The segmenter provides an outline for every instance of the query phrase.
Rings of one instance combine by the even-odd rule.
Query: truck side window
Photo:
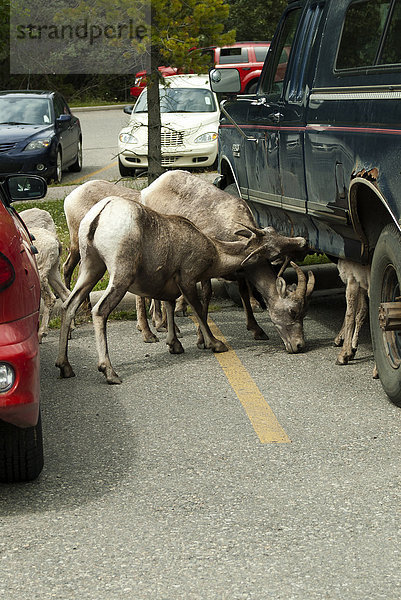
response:
[[[390,0],[358,0],[350,5],[347,11],[337,57],[336,70],[352,69],[356,68],[373,66],[376,61],[381,39],[386,22],[389,7],[391,3]],[[396,45],[399,46],[399,37]]]
[[[401,2],[397,2],[394,7],[386,37],[384,42],[379,64],[397,64],[401,63],[401,46],[400,42],[401,34]]]
[[[261,86],[261,92],[267,94],[277,97],[281,96],[282,90],[291,50],[297,28],[298,23],[301,13],[301,9],[296,9],[289,12],[282,26],[278,41],[275,47],[273,59],[269,69],[265,72]]]

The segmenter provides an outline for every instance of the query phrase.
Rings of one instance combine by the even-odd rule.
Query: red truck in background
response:
[[[208,54],[210,57],[210,62],[209,66],[215,66],[219,68],[235,68],[239,71],[241,82],[241,93],[247,94],[255,92],[266,55],[270,45],[269,41],[253,41],[249,42],[238,42],[230,46],[221,47],[209,47],[191,50],[202,55]],[[136,99],[146,86],[146,70],[136,73],[134,84],[130,89],[130,95]],[[183,73],[182,70],[169,66],[161,66],[158,71],[165,77]]]

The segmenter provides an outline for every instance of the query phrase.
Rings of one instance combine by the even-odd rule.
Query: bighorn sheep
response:
[[[235,239],[234,233],[240,223],[249,229],[248,233],[263,232],[265,239],[275,240],[277,245],[277,256],[293,256],[307,249],[307,241],[301,237],[290,238],[280,235],[272,228],[258,229],[253,216],[245,201],[217,188],[212,184],[188,172],[176,170],[165,173],[140,193],[143,204],[163,214],[177,214],[188,218],[203,232],[211,237],[231,241]],[[294,264],[298,277],[298,286],[287,286],[284,279],[277,276],[270,262],[275,257],[271,256],[269,261],[266,257],[244,263],[242,273],[232,271],[226,278],[237,280],[246,315],[247,329],[251,331],[256,339],[267,339],[266,335],[256,321],[250,303],[247,281],[253,284],[266,301],[270,317],[284,343],[287,352],[295,353],[304,349],[303,319],[306,313],[308,301],[314,286],[314,277],[312,272],[308,272],[308,281],[302,270]],[[210,288],[205,290],[204,302],[208,303],[210,296]]]
[[[353,359],[357,350],[359,333],[368,311],[368,300],[370,281],[370,265],[363,265],[347,259],[339,259],[337,264],[340,277],[346,287],[346,311],[343,323],[340,331],[334,341],[335,346],[342,346],[342,350],[339,353],[336,362],[339,366],[348,364],[349,360]]]
[[[234,241],[223,241],[211,238],[203,233],[187,219],[179,216],[162,215],[139,203],[118,197],[107,197],[93,206],[81,222],[79,233],[80,271],[77,283],[64,305],[57,362],[62,377],[73,377],[74,373],[67,357],[68,335],[71,322],[78,307],[107,269],[110,277],[108,286],[101,298],[92,310],[93,321],[99,362],[98,367],[105,375],[108,383],[115,384],[122,382],[112,367],[108,353],[106,335],[107,317],[128,290],[138,295],[165,300],[168,323],[167,343],[171,353],[180,353],[184,351],[176,335],[174,323],[174,306],[176,298],[183,294],[190,304],[198,320],[206,346],[216,352],[227,351],[225,344],[214,337],[202,313],[202,307],[197,294],[196,283],[217,276],[225,276],[239,269],[245,260],[249,266],[258,261],[258,254],[269,256],[276,252],[274,245],[271,249],[260,232],[250,232],[242,227],[238,235],[247,235]]]
[[[80,224],[83,218],[92,206],[105,197],[115,195],[125,198],[135,200],[139,200],[140,194],[138,191],[103,180],[95,180],[86,182],[74,189],[64,200],[64,208],[70,239],[70,244],[69,253],[63,267],[63,273],[66,286],[70,289],[72,274],[80,259],[78,233]]]
[[[61,245],[57,236],[57,231],[53,220],[49,212],[38,208],[32,208],[20,212],[20,215],[34,240],[34,244],[38,251],[36,258],[40,278],[41,294],[43,301],[43,310],[38,335],[40,344],[42,342],[42,338],[47,334],[50,315],[56,301],[56,298],[52,290],[64,301],[69,296],[69,291],[62,282],[59,269],[59,264],[61,252]]]

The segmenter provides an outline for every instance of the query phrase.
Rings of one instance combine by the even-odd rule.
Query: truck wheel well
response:
[[[355,183],[350,190],[350,207],[351,217],[356,231],[368,250],[370,259],[381,232],[385,226],[394,221],[384,201],[376,190],[364,183]]]
[[[220,167],[220,172],[225,178],[226,186],[230,185],[231,183],[235,183],[235,180],[233,175],[232,170],[229,164],[226,160],[222,159]]]

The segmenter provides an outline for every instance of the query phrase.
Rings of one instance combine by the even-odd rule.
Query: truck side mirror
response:
[[[214,68],[209,71],[209,77],[211,88],[215,93],[235,94],[241,92],[241,83],[239,71],[235,68],[228,68],[218,69]]]

